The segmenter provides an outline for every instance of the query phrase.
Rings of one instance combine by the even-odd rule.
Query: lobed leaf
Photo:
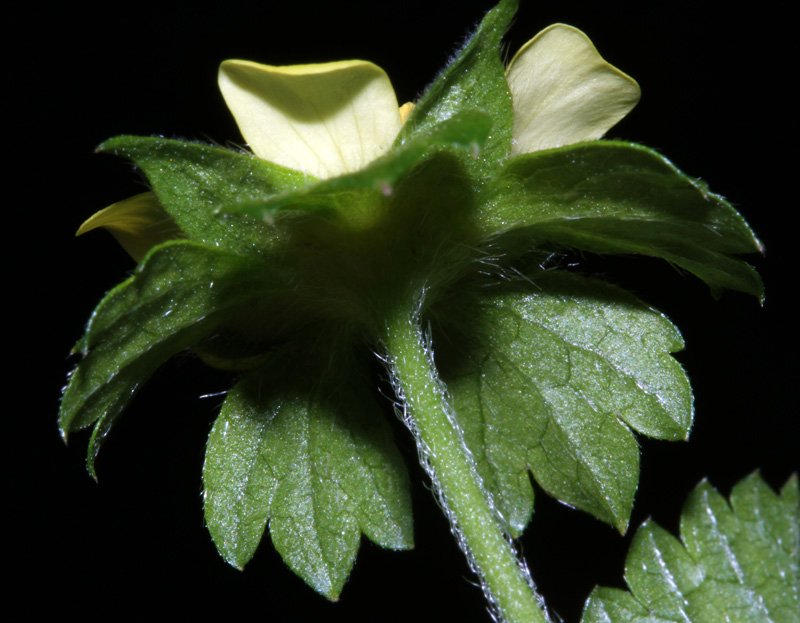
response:
[[[189,239],[240,253],[252,253],[268,247],[276,238],[277,232],[263,223],[251,221],[231,223],[220,217],[219,212],[230,204],[263,199],[277,193],[302,187],[315,179],[307,175],[257,158],[250,154],[198,143],[153,137],[119,136],[103,143],[97,150],[129,158],[143,171],[160,204]]]
[[[442,370],[459,420],[482,477],[513,535],[519,535],[531,517],[533,501],[529,470],[540,485],[559,500],[586,511],[624,531],[629,517],[638,480],[639,450],[631,430],[662,439],[684,439],[692,423],[692,400],[688,379],[670,354],[684,345],[675,327],[662,315],[615,287],[565,273],[547,272],[532,278],[536,291],[503,291],[485,297],[473,306],[463,305],[465,332],[479,337],[453,345],[460,338],[442,335],[438,342]]]
[[[643,146],[622,142],[596,141],[529,154],[513,159],[493,181],[477,216],[481,228],[489,234],[508,233],[506,243],[510,248],[529,247],[548,242],[600,253],[632,253],[660,257],[694,274],[708,284],[712,290],[732,289],[762,297],[762,282],[753,268],[731,255],[763,251],[760,243],[741,215],[723,198],[708,191],[703,183],[685,175],[660,154]]]
[[[203,474],[206,523],[221,554],[232,565],[241,568],[252,558],[268,522],[272,541],[288,566],[314,589],[331,599],[337,599],[353,565],[362,531],[372,541],[389,549],[406,549],[412,546],[412,526],[407,474],[384,421],[366,386],[348,381],[338,384],[319,379],[286,380],[280,365],[247,376],[230,393],[210,435]]]
[[[489,115],[492,123],[492,132],[485,146],[481,151],[479,163],[482,168],[492,170],[505,160],[510,152],[513,120],[512,101],[500,52],[502,39],[517,10],[518,0],[501,0],[496,7],[489,11],[472,36],[430,86],[426,89],[400,133],[396,144],[402,144],[418,133],[424,132],[461,111],[468,110],[484,111]]]
[[[84,336],[78,346],[83,358],[71,374],[61,402],[59,424],[62,435],[95,424],[96,428],[90,443],[88,458],[90,472],[94,474],[93,462],[103,439],[113,422],[142,384],[169,357],[189,347],[213,331],[229,311],[251,299],[256,291],[265,291],[260,276],[247,259],[189,241],[172,241],[155,248],[138,267],[134,275],[107,294],[93,313]]]
[[[681,517],[681,541],[650,521],[645,522],[637,531],[627,558],[625,578],[631,592],[605,588],[596,588],[587,602],[582,620],[586,623],[619,623],[659,621],[665,623],[714,623],[721,621],[748,623],[796,623],[800,618],[800,496],[796,476],[789,480],[779,496],[774,493],[756,473],[739,482],[732,491],[729,504],[706,482],[701,483],[690,496]]]

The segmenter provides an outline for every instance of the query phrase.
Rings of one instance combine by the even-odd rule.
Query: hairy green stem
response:
[[[524,562],[519,559],[477,471],[473,458],[464,441],[462,431],[455,419],[434,365],[430,348],[414,313],[399,314],[387,326],[384,338],[394,383],[404,411],[405,422],[414,434],[422,461],[430,476],[456,536],[473,569],[479,576],[486,596],[501,621],[512,623],[543,623],[547,621]]]

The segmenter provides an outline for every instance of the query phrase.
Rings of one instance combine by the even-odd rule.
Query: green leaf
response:
[[[297,190],[279,194],[263,199],[249,200],[229,204],[224,208],[225,212],[246,214],[269,221],[281,210],[301,208],[334,208],[340,216],[349,219],[358,218],[361,214],[354,214],[363,203],[370,210],[381,196],[391,196],[397,183],[427,157],[443,150],[465,150],[472,154],[485,144],[492,128],[489,116],[481,112],[463,111],[436,125],[429,127],[426,132],[418,132],[401,145],[396,146],[390,152],[359,171],[326,180]],[[360,198],[364,192],[373,201],[364,201]],[[366,217],[374,217],[373,210]]]
[[[191,142],[151,137],[119,136],[103,143],[98,150],[130,159],[143,171],[164,210],[170,215],[188,238],[239,253],[253,253],[270,246],[278,233],[265,224],[231,216],[226,220],[217,214],[231,203],[263,199],[276,193],[302,187],[315,179],[307,175],[259,159],[247,153]]]
[[[789,480],[780,495],[776,495],[756,473],[737,483],[730,495],[730,504],[706,482],[701,483],[689,497],[681,518],[681,541],[650,521],[644,522],[634,537],[626,562],[626,580],[631,592],[605,588],[596,588],[587,602],[582,621],[586,623],[670,622],[681,623],[714,623],[725,620],[731,623],[797,623],[800,619],[800,495],[796,476]]]
[[[643,146],[622,142],[596,141],[524,155],[512,160],[493,182],[477,216],[481,227],[488,234],[508,232],[506,245],[516,250],[549,242],[600,253],[633,253],[660,257],[696,275],[716,291],[722,289],[737,290],[762,297],[762,283],[754,269],[731,254],[761,252],[761,244],[740,214],[723,198],[708,191],[703,183],[685,175],[660,154]]]
[[[492,123],[492,133],[486,145],[481,151],[480,164],[483,170],[491,171],[504,161],[511,149],[513,114],[511,97],[500,52],[501,41],[517,10],[518,0],[502,0],[495,8],[488,12],[473,35],[431,85],[426,89],[400,133],[396,144],[401,144],[419,132],[425,132],[433,126],[463,110],[479,110],[490,114]]]
[[[639,449],[630,428],[646,435],[664,439],[684,439],[692,423],[692,394],[682,367],[668,354],[683,348],[681,337],[667,318],[617,288],[565,273],[547,272],[534,276],[524,292],[506,291],[482,297],[480,303],[460,305],[461,319],[451,317],[450,322],[462,323],[463,338],[450,327],[434,337],[441,369],[453,401],[456,414],[482,476],[512,534],[519,535],[531,517],[533,497],[528,471],[544,489],[561,501],[584,510],[624,531],[627,525],[638,480]]]
[[[61,402],[59,424],[63,435],[96,423],[96,428],[90,443],[88,459],[90,472],[94,474],[93,462],[104,436],[113,422],[142,384],[166,359],[187,348],[213,331],[229,310],[241,305],[265,289],[252,263],[240,257],[188,241],[172,241],[155,248],[137,269],[135,274],[106,295],[91,317],[84,337],[79,344],[83,358],[71,374]]]
[[[337,599],[353,565],[362,531],[373,542],[390,549],[406,549],[413,546],[411,512],[407,474],[382,416],[365,383],[354,383],[340,372],[348,365],[338,358],[336,378],[343,378],[344,383],[300,374],[291,379],[291,363],[277,363],[245,378],[228,396],[210,435],[204,470],[206,522],[222,557],[241,569],[253,555],[267,524],[274,544],[288,566],[318,592],[333,600]]]

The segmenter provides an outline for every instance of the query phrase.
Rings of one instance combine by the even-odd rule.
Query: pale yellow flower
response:
[[[370,62],[359,60],[288,66],[274,66],[239,60],[223,61],[219,71],[219,88],[254,156],[324,179],[360,170],[389,150],[413,107],[411,103],[399,107],[395,92],[385,71]],[[635,81],[605,61],[584,33],[570,26],[556,23],[539,33],[519,49],[506,70],[514,111],[512,154],[517,155],[599,138],[636,106],[640,91]],[[140,196],[114,204],[90,218],[80,227],[79,234],[98,227],[108,228],[138,260],[143,250],[167,238],[148,221],[159,217],[155,198],[151,195],[146,199]]]
[[[222,63],[219,75],[220,89],[245,139],[256,156],[322,178],[332,177],[361,169],[390,148],[403,123],[394,90],[386,73],[372,63],[358,60],[299,66],[272,66],[237,60]],[[540,32],[516,53],[506,71],[514,108],[513,153],[525,153],[599,138],[629,112],[639,99],[639,88],[635,81],[605,61],[585,34],[571,26],[555,24]],[[402,111],[407,114],[411,109],[407,103]]]

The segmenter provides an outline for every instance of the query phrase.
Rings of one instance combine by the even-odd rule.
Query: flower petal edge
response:
[[[401,121],[396,95],[388,77],[381,68],[367,61],[351,60],[317,64],[273,66],[241,60],[227,60],[221,64],[219,72],[219,88],[244,137],[256,156],[321,178],[328,178],[358,170],[388,150],[399,132]]]
[[[554,24],[540,32],[520,48],[508,66],[507,75],[515,112],[514,120],[512,153],[517,154],[532,152],[599,138],[629,113],[639,100],[640,90],[636,81],[604,60],[588,37],[579,29],[563,24]]]
[[[153,192],[144,192],[115,203],[95,213],[83,222],[77,231],[76,237],[98,228],[106,228],[128,254],[137,262],[141,261],[152,247],[167,240],[182,237],[180,230],[170,216],[164,211]]]

